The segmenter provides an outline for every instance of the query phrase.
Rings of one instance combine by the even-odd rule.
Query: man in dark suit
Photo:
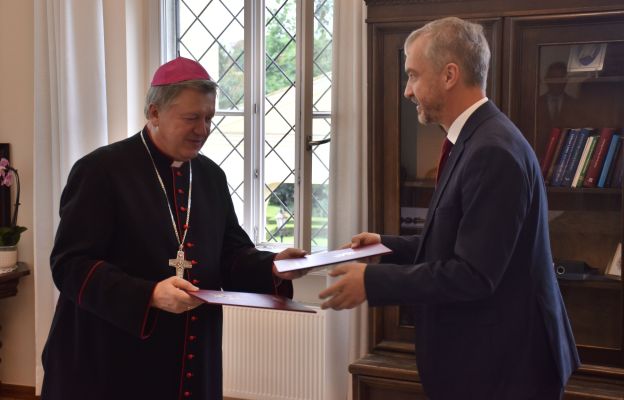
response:
[[[454,18],[445,18],[428,24],[410,35],[405,43],[407,83],[404,94],[416,104],[420,123],[439,123],[447,133],[447,141],[454,144],[446,163],[441,159],[437,186],[431,202],[422,236],[400,237],[363,233],[353,236],[351,247],[381,242],[393,250],[393,254],[369,263],[348,263],[336,267],[330,275],[343,277],[319,295],[327,299],[322,307],[338,309],[352,308],[367,300],[371,306],[412,305],[414,310],[416,355],[421,380],[426,393],[431,399],[559,399],[568,378],[579,364],[575,343],[554,273],[549,241],[546,196],[538,162],[532,149],[518,129],[484,96],[490,52],[481,26]]]

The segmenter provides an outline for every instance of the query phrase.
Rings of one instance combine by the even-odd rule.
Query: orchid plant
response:
[[[16,200],[13,214],[10,217],[10,225],[6,226],[0,227],[0,246],[15,246],[19,241],[21,234],[28,228],[17,226],[17,219],[20,202],[20,184],[18,172],[17,170],[9,165],[9,161],[5,158],[0,158],[0,187],[12,187],[15,183],[16,191]]]

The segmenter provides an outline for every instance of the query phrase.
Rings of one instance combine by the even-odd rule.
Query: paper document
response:
[[[187,293],[209,304],[216,304],[234,306],[258,308],[271,309],[286,311],[297,311],[302,312],[315,313],[316,311],[292,300],[285,297],[275,295],[225,291],[213,290],[201,290],[197,291],[188,291]]]
[[[297,258],[280,260],[274,262],[278,271],[283,272],[312,268],[346,262],[372,256],[387,254],[393,252],[382,244],[376,244],[361,247],[336,250],[311,254],[301,258]]]

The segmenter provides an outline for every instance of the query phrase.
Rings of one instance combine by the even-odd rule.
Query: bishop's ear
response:
[[[148,118],[152,125],[154,126],[158,126],[159,116],[159,111],[158,106],[154,104],[150,104],[148,108]]]

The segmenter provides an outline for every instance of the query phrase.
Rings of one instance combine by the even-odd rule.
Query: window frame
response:
[[[284,248],[290,245],[263,241],[266,222],[264,191],[264,182],[265,140],[264,133],[265,109],[265,0],[244,0],[244,111],[229,111],[217,110],[216,116],[242,116],[244,120],[244,177],[243,227],[256,245],[273,248]],[[296,62],[295,95],[296,99],[295,136],[295,202],[293,210],[295,215],[294,246],[310,252],[312,243],[312,149],[309,143],[313,138],[313,118],[331,118],[331,112],[313,112],[314,1],[296,0]],[[161,64],[177,56],[178,20],[178,0],[160,0],[161,21]]]

